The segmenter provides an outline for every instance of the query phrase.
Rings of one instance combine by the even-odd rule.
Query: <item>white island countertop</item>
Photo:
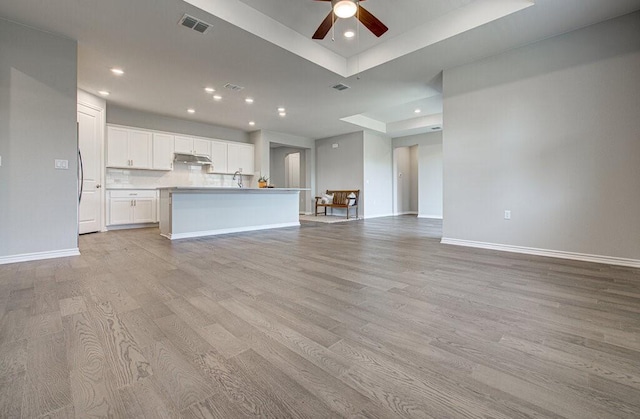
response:
[[[172,186],[170,187],[158,187],[157,190],[167,190],[171,192],[178,192],[182,191],[186,192],[191,191],[214,192],[218,191],[223,192],[283,192],[290,191],[292,192],[307,191],[311,189],[307,188],[251,188],[227,187],[205,186]]]
[[[276,228],[299,226],[299,192],[310,189],[292,188],[252,188],[189,186],[159,187],[160,197],[160,230],[162,235],[170,239],[180,239]]]

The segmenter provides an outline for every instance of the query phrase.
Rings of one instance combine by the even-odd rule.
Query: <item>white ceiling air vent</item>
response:
[[[350,87],[342,83],[339,83],[331,87],[339,91],[342,91],[350,88]]]
[[[212,25],[189,15],[184,14],[182,18],[180,19],[179,24],[186,27],[194,30],[202,34],[204,34],[211,29]]]
[[[244,87],[236,85],[229,83],[225,84],[223,87],[233,91],[238,92],[244,89]]]

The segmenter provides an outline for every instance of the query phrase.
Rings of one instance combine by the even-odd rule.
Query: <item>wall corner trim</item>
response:
[[[53,251],[43,252],[28,253],[15,255],[5,256],[0,256],[0,265],[5,264],[39,260],[58,258],[65,257],[75,256],[79,256],[80,252],[78,248],[72,248],[70,249],[65,249]]]
[[[440,243],[445,244],[493,250],[533,255],[590,262],[627,267],[640,268],[640,259],[635,259],[621,258],[609,256],[585,254],[581,253],[569,252],[547,249],[543,249],[509,245],[456,239],[443,237]]]

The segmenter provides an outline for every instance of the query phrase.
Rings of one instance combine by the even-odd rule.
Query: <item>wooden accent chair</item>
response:
[[[321,196],[315,196],[315,215],[318,216],[318,207],[324,207],[324,215],[327,216],[327,208],[346,208],[346,218],[349,219],[349,213],[350,209],[355,208],[356,218],[358,218],[358,212],[359,190],[326,190],[326,195],[333,195],[333,199],[332,203],[324,203]],[[355,195],[355,198],[348,198],[351,194]]]

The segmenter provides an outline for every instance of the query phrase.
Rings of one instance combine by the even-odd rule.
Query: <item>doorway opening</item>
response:
[[[394,173],[393,196],[393,209],[394,215],[404,215],[408,214],[415,215],[419,215],[419,177],[418,173],[419,169],[418,150],[418,145],[413,146],[399,147],[394,149],[393,157],[394,161],[393,166]]]
[[[269,170],[270,176],[270,183],[277,187],[294,188],[305,188],[308,183],[307,178],[307,162],[309,149],[284,146],[280,146],[273,144],[270,151],[270,166]],[[299,213],[304,214],[307,212],[307,200],[310,199],[309,191],[300,191],[299,208]]]

